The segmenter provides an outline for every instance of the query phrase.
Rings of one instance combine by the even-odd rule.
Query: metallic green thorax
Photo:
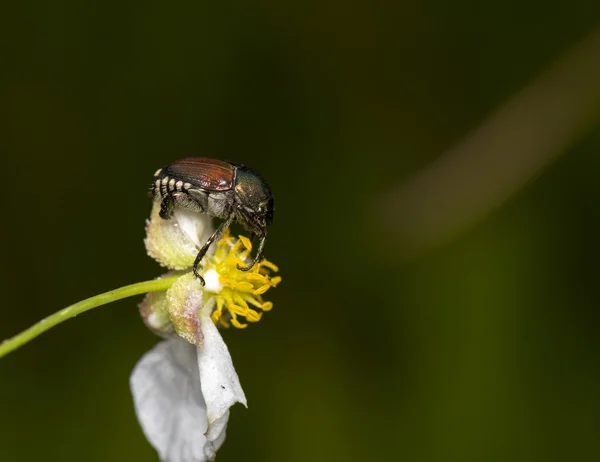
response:
[[[260,224],[263,228],[271,224],[273,217],[274,200],[270,189],[266,182],[256,173],[245,167],[238,167],[236,174],[235,189],[238,201],[245,208],[249,209],[252,213],[260,222]]]

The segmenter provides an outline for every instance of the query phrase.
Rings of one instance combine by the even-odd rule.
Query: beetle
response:
[[[247,271],[263,259],[263,253],[268,227],[273,222],[274,206],[274,199],[270,188],[264,179],[257,173],[243,165],[205,157],[186,157],[155,171],[150,193],[161,202],[159,216],[165,220],[172,217],[174,207],[181,207],[206,214],[212,217],[224,220],[208,239],[196,256],[193,267],[194,274],[203,283],[205,282],[198,272],[198,266],[213,242],[234,222],[240,223],[246,231],[259,238],[258,252],[252,262],[246,267],[237,266],[238,270]]]

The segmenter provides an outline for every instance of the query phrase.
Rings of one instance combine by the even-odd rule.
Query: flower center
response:
[[[211,315],[212,321],[225,327],[232,325],[237,328],[247,328],[247,322],[256,322],[261,319],[263,312],[271,310],[273,306],[272,302],[263,301],[262,295],[281,281],[281,276],[272,277],[271,274],[278,271],[277,266],[267,260],[263,260],[255,265],[250,271],[240,271],[237,266],[246,266],[249,262],[249,255],[252,249],[252,244],[248,238],[241,236],[236,241],[227,231],[218,243],[215,254],[211,257],[207,256],[202,275],[206,282],[205,289],[206,303],[215,303],[215,308]]]

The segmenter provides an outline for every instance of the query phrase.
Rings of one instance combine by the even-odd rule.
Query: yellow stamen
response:
[[[248,237],[242,236],[240,234],[239,239],[247,250],[251,250],[252,249],[252,245],[250,239],[246,238]]]
[[[248,310],[247,313],[246,318],[248,322],[257,322],[261,319],[262,315],[262,313],[258,313],[257,311],[252,310]]]
[[[247,292],[251,291],[254,287],[253,284],[247,281],[243,281],[241,282],[235,283],[234,287],[235,289],[240,291]]]
[[[274,264],[266,260],[264,260],[261,262],[262,266],[263,266],[270,269],[275,272],[279,272],[279,268]]]
[[[234,327],[242,329],[243,328],[245,328],[249,325],[245,324],[241,324],[234,316],[231,320],[231,323]]]
[[[220,297],[216,299],[217,306],[216,310],[211,314],[211,318],[215,324],[218,322],[222,315],[223,307],[223,301]]]
[[[216,302],[215,308],[211,315],[213,322],[224,327],[232,325],[237,328],[247,328],[247,322],[257,322],[262,318],[263,312],[271,310],[273,306],[272,302],[263,301],[262,295],[281,281],[281,276],[271,277],[271,272],[278,272],[278,267],[267,260],[263,260],[255,265],[250,271],[240,271],[236,266],[245,267],[250,263],[250,253],[252,249],[252,243],[246,236],[240,236],[236,241],[227,231],[217,245],[216,251],[213,257],[206,257],[206,262],[203,266],[203,273],[213,268],[219,276],[219,282],[222,287],[219,292],[205,292],[205,303],[209,303],[213,296]]]
[[[271,286],[272,285],[266,284],[253,291],[253,294],[256,295],[260,295],[266,292]]]

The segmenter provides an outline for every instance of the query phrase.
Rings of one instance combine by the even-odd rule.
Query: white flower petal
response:
[[[159,343],[138,362],[131,376],[130,382],[137,416],[147,439],[157,451],[161,460],[165,462],[203,462],[212,459],[223,441],[225,432],[225,426],[215,438],[205,436],[208,427],[205,402],[202,396],[198,368],[196,347],[178,337]]]
[[[210,316],[212,309],[212,303],[207,303],[200,313],[201,328],[204,338],[204,344],[198,347],[198,362],[202,392],[207,406],[208,428],[206,435],[208,439],[217,442],[221,440],[220,435],[224,438],[224,434],[229,414],[229,408],[238,401],[247,407],[246,398],[240,384],[238,376],[234,368],[228,349]]]
[[[148,255],[167,268],[179,270],[186,269],[192,266],[199,250],[208,239],[212,232],[212,225],[210,216],[175,206],[172,219],[163,219],[159,216],[160,208],[160,201],[155,200],[153,206],[150,220],[147,220],[145,245]]]
[[[212,226],[211,221],[208,215],[194,211],[178,207],[175,207],[173,211],[173,217],[176,221],[183,234],[199,248],[203,246],[210,236],[212,232]]]

